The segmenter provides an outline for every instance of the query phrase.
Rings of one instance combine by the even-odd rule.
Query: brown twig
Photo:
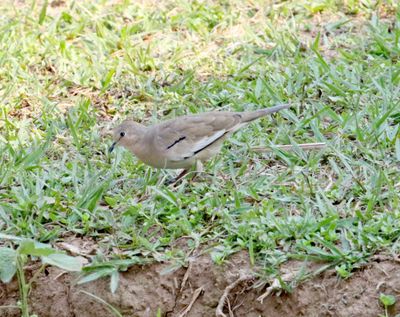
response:
[[[178,317],[182,317],[186,316],[186,315],[191,309],[193,305],[202,292],[203,291],[203,287],[200,287],[194,291],[193,295],[189,304],[178,316]]]
[[[192,261],[189,261],[189,264],[182,281],[181,286],[179,292],[182,293],[188,279],[191,272],[192,266]]]
[[[272,147],[255,147],[251,148],[253,151],[258,152],[272,152],[274,148],[286,151],[295,149],[298,147],[304,150],[322,149],[322,148],[326,147],[326,143],[320,142],[322,143],[308,143],[293,145],[275,145]]]
[[[228,317],[223,313],[223,309],[226,302],[231,291],[242,282],[247,281],[253,279],[253,276],[249,274],[241,274],[239,278],[235,281],[227,286],[224,291],[224,292],[219,301],[216,311],[216,316],[219,317]]]

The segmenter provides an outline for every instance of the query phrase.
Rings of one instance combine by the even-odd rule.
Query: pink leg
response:
[[[166,185],[176,184],[177,182],[187,174],[189,170],[185,169],[177,176],[177,177],[172,180],[166,181]]]

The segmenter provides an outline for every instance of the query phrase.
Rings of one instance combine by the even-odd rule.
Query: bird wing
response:
[[[223,112],[212,112],[204,114],[180,117],[172,120],[166,121],[156,126],[155,137],[154,139],[155,145],[166,159],[173,161],[180,161],[188,159],[204,150],[228,134],[238,129],[241,125],[241,115],[237,113]]]

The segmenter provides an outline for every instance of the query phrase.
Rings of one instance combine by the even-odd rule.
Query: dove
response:
[[[165,169],[183,169],[182,173],[174,180],[177,181],[186,174],[192,167],[196,167],[196,172],[201,172],[203,168],[203,163],[219,153],[223,144],[224,140],[236,131],[257,119],[290,107],[287,103],[268,108],[253,111],[243,112],[214,111],[191,115],[182,116],[155,124],[147,126],[143,125],[132,120],[126,120],[112,130],[113,137],[114,141],[109,149],[110,154],[113,151],[116,145],[120,145],[132,152],[139,160],[146,164],[156,168]]]

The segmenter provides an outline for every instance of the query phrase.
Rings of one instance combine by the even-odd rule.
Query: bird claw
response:
[[[185,176],[188,172],[188,170],[183,170],[176,178],[172,179],[168,179],[165,181],[165,185],[168,186],[173,184],[177,184],[177,182]]]
[[[165,180],[164,183],[165,186],[169,186],[176,183],[177,181],[177,179],[175,178],[169,178]]]

